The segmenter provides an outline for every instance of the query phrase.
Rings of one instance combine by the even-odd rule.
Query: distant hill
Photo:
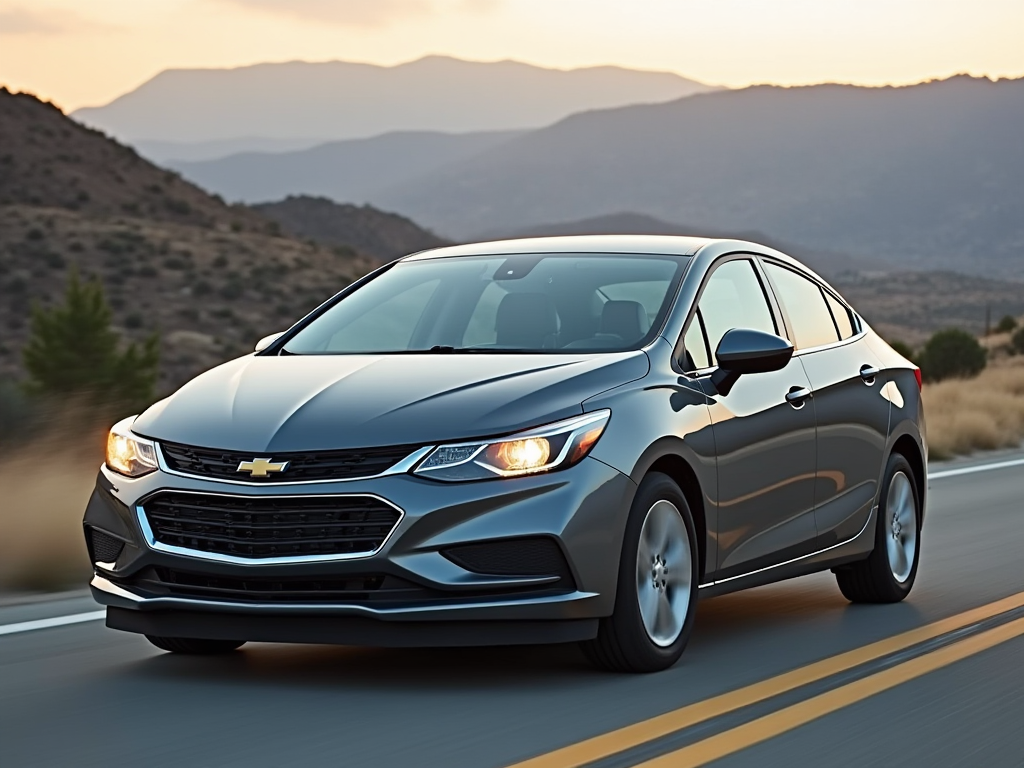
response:
[[[671,223],[647,215],[628,212],[621,212],[576,221],[542,225],[516,230],[488,233],[487,239],[504,239],[512,237],[536,237],[599,234],[671,235],[740,239],[768,245],[800,259],[813,269],[829,279],[834,279],[842,275],[887,269],[884,261],[855,257],[825,249],[809,249],[780,241],[769,235],[757,231],[717,230]]]
[[[12,94],[0,87],[0,328],[0,379],[22,377],[21,348],[28,335],[30,307],[35,302],[47,305],[61,298],[70,268],[101,280],[113,309],[115,324],[127,339],[139,339],[158,329],[161,334],[161,389],[173,388],[201,370],[249,350],[260,336],[283,329],[374,265],[372,260],[344,250],[340,256],[328,248],[279,234],[280,225],[252,209],[227,205],[173,174],[139,158],[134,151],[72,121],[57,108],[26,94]]]
[[[280,199],[289,195],[314,195],[328,197],[336,201],[372,201],[386,192],[452,164],[457,164],[522,134],[514,131],[503,131],[456,134],[423,131],[389,133],[373,138],[331,142],[300,151],[277,153],[245,153],[203,162],[168,161],[166,165],[181,172],[185,177],[233,201],[260,202]]]
[[[405,217],[366,206],[339,204],[327,199],[307,196],[296,196],[274,203],[268,203],[251,206],[259,213],[280,223],[284,231],[328,245],[353,248],[364,255],[386,262],[417,251],[449,244],[448,242],[421,228]]]
[[[519,129],[546,125],[575,112],[637,103],[667,101],[713,88],[672,73],[631,70],[617,67],[597,67],[569,70],[549,69],[512,61],[484,63],[431,55],[423,59],[391,67],[340,61],[269,63],[231,69],[167,70],[105,106],[77,110],[72,117],[124,140],[204,142],[254,136],[254,126],[259,126],[257,135],[265,139],[358,138],[399,130],[462,132]]]
[[[169,162],[188,162],[205,161],[242,153],[279,153],[303,150],[327,142],[325,138],[293,139],[273,139],[245,136],[236,138],[199,142],[190,142],[133,140],[131,144],[139,154],[157,164],[167,166]]]
[[[669,103],[587,112],[514,139],[370,199],[373,204],[400,211],[447,237],[469,238],[496,230],[519,230],[558,220],[570,221],[625,210],[693,225],[701,231],[761,231],[808,249],[826,249],[872,258],[901,269],[948,269],[1024,279],[1024,144],[1018,135],[1024,122],[1024,80],[991,81],[962,76],[943,81],[905,87],[869,88],[835,85],[788,88],[763,86],[698,95]]]

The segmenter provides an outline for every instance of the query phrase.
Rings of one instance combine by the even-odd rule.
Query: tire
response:
[[[147,640],[159,649],[174,653],[192,655],[213,655],[229,653],[244,645],[245,641],[165,637],[146,635]]]
[[[893,603],[901,601],[910,593],[916,578],[920,556],[921,507],[919,493],[912,467],[904,456],[895,452],[888,460],[879,495],[874,549],[868,558],[836,570],[835,574],[840,591],[850,601],[856,603]]]
[[[677,484],[665,474],[651,473],[640,484],[631,507],[624,534],[613,615],[600,620],[597,638],[580,644],[585,654],[597,667],[618,672],[647,673],[667,669],[678,661],[688,641],[695,618],[699,575],[699,557],[692,514],[685,497]]]

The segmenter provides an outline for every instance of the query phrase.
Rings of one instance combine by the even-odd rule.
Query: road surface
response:
[[[693,638],[681,662],[668,672],[646,676],[612,675],[591,670],[574,646],[536,648],[393,650],[253,644],[226,658],[187,658],[163,654],[138,637],[106,629],[97,619],[53,627],[43,620],[96,612],[88,597],[0,607],[0,766],[32,766],[237,766],[247,768],[288,766],[498,768],[528,761],[529,768],[644,766],[1024,766],[1024,464],[950,475],[969,463],[939,467],[945,474],[932,479],[918,584],[906,603],[888,606],[850,606],[827,573],[702,602]]]

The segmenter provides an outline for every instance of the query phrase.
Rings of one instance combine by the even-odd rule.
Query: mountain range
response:
[[[901,269],[942,269],[1024,279],[1024,144],[1017,135],[1024,120],[1024,80],[992,80],[961,76],[912,86],[875,88],[838,85],[791,87],[762,86],[692,95],[671,102],[586,111],[533,131],[454,134],[407,132],[277,154],[251,153],[208,162],[171,163],[187,177],[235,201],[275,200],[288,195],[311,194],[398,211],[446,238],[464,240],[630,211],[692,233],[759,232],[774,241],[796,244],[802,250],[841,253]]]
[[[391,67],[341,61],[268,63],[230,69],[170,69],[104,106],[77,110],[72,117],[124,141],[194,143],[219,142],[252,148],[254,138],[276,140],[336,140],[369,137],[392,131],[436,131],[456,133],[532,128],[548,125],[572,113],[633,103],[666,101],[713,89],[709,86],[669,72],[640,71],[608,66],[566,70],[544,68],[514,61],[474,62],[439,55]]]

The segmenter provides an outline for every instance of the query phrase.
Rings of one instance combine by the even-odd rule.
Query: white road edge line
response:
[[[1007,468],[1024,465],[1024,458],[1019,459],[952,469],[929,473],[929,479],[939,479],[975,473],[978,472]]]
[[[106,614],[105,610],[68,615],[4,625],[0,625],[0,636],[21,633],[35,630],[44,629],[99,620],[105,618]]]

